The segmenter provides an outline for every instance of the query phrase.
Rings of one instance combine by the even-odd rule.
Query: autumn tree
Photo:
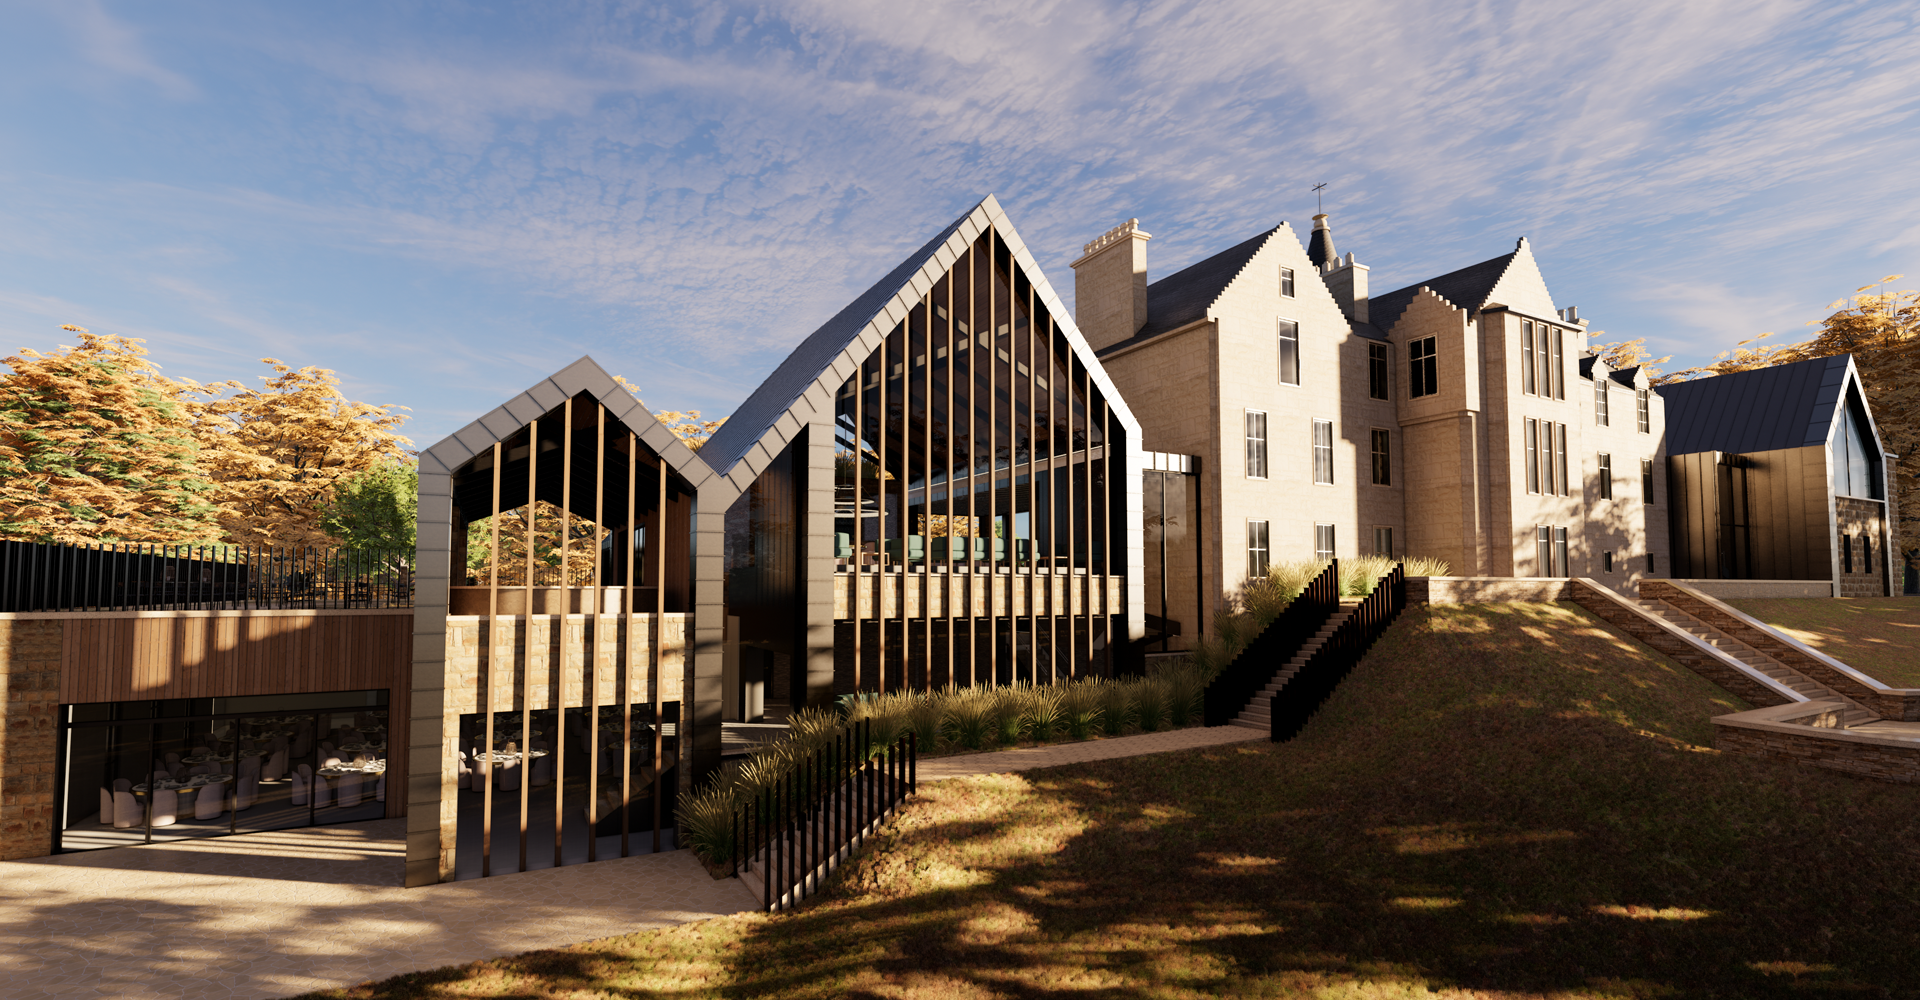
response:
[[[656,419],[692,450],[699,451],[710,438],[726,421],[726,417],[711,420],[705,419],[700,410],[668,410],[652,412]],[[638,388],[620,376],[615,376],[615,381],[645,405]]]
[[[328,505],[345,482],[384,463],[409,461],[408,439],[398,433],[404,407],[353,402],[341,394],[335,372],[312,366],[295,369],[273,358],[261,359],[275,371],[261,389],[248,389],[235,382],[208,387],[192,405],[203,463],[218,484],[214,497],[228,542],[239,543],[334,545],[324,522]]]
[[[0,378],[0,535],[41,542],[135,541],[206,542],[219,537],[214,484],[201,464],[192,408],[182,395],[196,386],[162,377],[139,339],[96,334],[69,324],[61,329],[76,334],[80,344],[45,354],[29,349],[3,360],[12,371]]]
[[[593,585],[595,556],[612,530],[578,516],[563,518],[561,508],[544,500],[499,513],[500,546],[499,587],[526,587],[529,541],[533,549],[533,585],[544,587]],[[493,518],[480,518],[468,524],[466,574],[479,586],[490,582]],[[563,574],[560,545],[564,534],[566,542],[565,570]]]
[[[1671,361],[1671,355],[1654,358],[1646,345],[1646,337],[1627,341],[1590,344],[1591,348],[1608,368],[1615,371],[1644,367],[1647,376],[1652,383],[1659,384],[1672,379],[1658,366]],[[1605,331],[1594,331],[1593,336],[1604,336]]]

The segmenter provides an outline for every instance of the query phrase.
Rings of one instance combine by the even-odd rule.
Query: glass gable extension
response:
[[[69,851],[380,819],[387,815],[388,690],[368,690],[229,698],[204,698],[63,705],[60,709],[58,851]]]
[[[1115,524],[1126,520],[1115,468],[1122,430],[1087,368],[998,233],[990,229],[971,244],[836,393],[834,455],[835,689],[868,691],[1055,679],[1108,669],[1125,568],[1115,563]]]

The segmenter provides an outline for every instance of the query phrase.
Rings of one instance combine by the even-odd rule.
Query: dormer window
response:
[[[1283,297],[1295,298],[1295,272],[1292,268],[1281,267],[1280,272],[1280,292]]]

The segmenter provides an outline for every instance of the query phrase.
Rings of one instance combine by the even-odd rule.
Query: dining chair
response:
[[[257,800],[259,779],[255,773],[243,773],[237,778],[235,797],[235,811],[241,811],[251,808]]]
[[[130,828],[141,825],[144,818],[140,802],[130,790],[123,791],[117,790],[114,793],[114,827],[118,829]]]
[[[335,805],[344,808],[351,808],[359,805],[363,796],[362,775],[349,773],[338,776],[335,780]]]
[[[218,818],[224,813],[226,797],[224,783],[209,783],[201,787],[195,799],[194,815],[197,820],[202,820]]]
[[[310,773],[310,767],[301,763],[291,776],[291,804],[295,806],[304,806],[308,804]]]
[[[382,802],[386,802],[386,774],[382,772],[378,775],[375,785],[375,790],[374,797],[376,801]]]
[[[105,786],[100,787],[100,804],[99,821],[104,825],[112,825],[114,821],[114,809],[115,805],[112,790]]]
[[[520,760],[509,760],[496,763],[495,770],[498,776],[497,783],[498,790],[509,791],[517,790],[520,785]]]
[[[552,757],[550,753],[549,755],[533,759],[530,770],[529,779],[530,787],[543,787],[551,783],[553,770]]]
[[[315,773],[313,777],[313,805],[316,809],[330,807],[333,803],[331,786],[325,776]]]
[[[287,768],[287,751],[283,748],[274,751],[263,768],[261,774],[262,780],[279,780],[285,776]]]
[[[174,825],[177,821],[178,803],[178,792],[171,789],[157,789],[149,792],[153,802],[151,826],[161,827]]]

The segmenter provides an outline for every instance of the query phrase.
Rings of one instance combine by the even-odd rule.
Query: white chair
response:
[[[530,787],[544,787],[551,783],[553,771],[552,754],[542,757],[534,758],[530,767],[529,781]]]
[[[303,806],[308,804],[310,768],[303,764],[291,775],[291,804],[295,806]]]
[[[374,799],[381,802],[386,802],[386,776],[383,771],[377,778]]]
[[[323,757],[321,767],[331,767],[340,765],[342,762],[341,758],[335,754],[329,754]]]
[[[195,799],[194,815],[197,820],[216,819],[225,812],[225,787],[223,783],[209,783],[201,787]]]
[[[254,773],[242,773],[237,779],[235,797],[235,811],[241,811],[251,808],[257,800],[259,779]]]
[[[496,763],[495,772],[497,776],[497,789],[504,791],[510,791],[517,790],[520,785],[520,763],[517,759]]]
[[[197,746],[192,749],[192,755],[201,755],[211,753],[211,749],[206,746]]]
[[[285,749],[278,749],[273,752],[262,769],[261,776],[262,780],[278,780],[285,777],[287,769],[287,754]]]
[[[104,825],[112,825],[114,821],[114,802],[113,793],[107,786],[101,786],[100,791],[100,804],[99,821]]]
[[[459,789],[466,790],[471,788],[472,776],[469,769],[468,758],[464,751],[456,750],[457,758],[454,763],[456,771],[456,784]]]
[[[157,827],[170,826],[176,824],[178,808],[178,794],[174,789],[150,791],[153,800],[151,825]]]
[[[336,780],[335,804],[342,808],[351,808],[359,805],[363,795],[363,780],[361,775],[353,773],[341,774]]]
[[[333,804],[332,790],[326,778],[316,773],[313,777],[313,804],[315,808],[327,808]]]
[[[215,773],[213,767],[208,764],[197,764],[188,769],[187,775],[202,775]]]
[[[169,769],[179,763],[181,754],[171,752],[164,755],[165,764]]]
[[[140,826],[144,819],[143,811],[140,802],[131,791],[115,791],[113,795],[115,804],[113,826],[118,829],[122,829]]]

